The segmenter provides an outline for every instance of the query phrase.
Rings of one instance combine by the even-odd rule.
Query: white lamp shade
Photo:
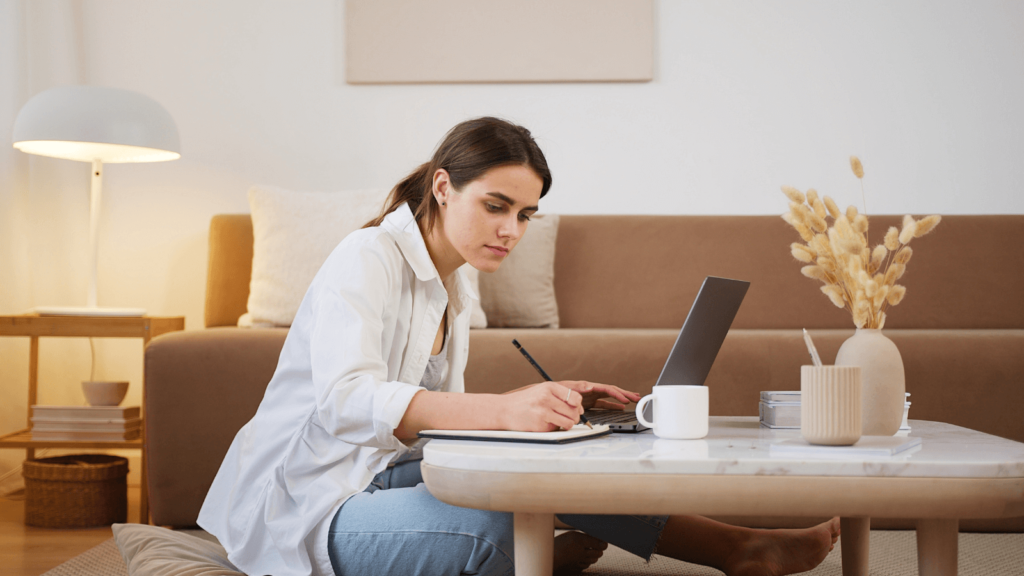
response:
[[[36,95],[23,106],[14,123],[13,146],[26,153],[87,162],[99,160],[105,163],[150,162],[173,160],[180,157],[180,144],[178,130],[172,117],[159,103],[144,95],[127,90],[92,86],[66,86],[49,89]]]

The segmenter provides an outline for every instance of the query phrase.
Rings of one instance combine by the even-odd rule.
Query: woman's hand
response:
[[[564,381],[558,383],[581,394],[582,404],[585,409],[596,408],[601,409],[624,410],[626,404],[639,401],[643,395],[634,392],[628,391],[616,386],[582,381]]]
[[[516,390],[501,397],[504,401],[505,407],[503,411],[503,428],[508,430],[544,432],[569,429],[579,421],[579,415],[583,413],[582,398],[579,393],[559,383],[553,382],[544,382]]]
[[[583,381],[563,381],[561,382],[545,382],[525,387],[507,394],[503,397],[506,404],[504,428],[509,430],[532,431],[552,431],[569,429],[577,423],[585,408],[596,407],[622,410],[626,403],[638,401],[641,397],[638,393],[626,391],[616,386],[600,384]],[[612,398],[619,402],[605,399]]]

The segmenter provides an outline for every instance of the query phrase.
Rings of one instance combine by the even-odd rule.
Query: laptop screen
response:
[[[749,286],[749,282],[708,276],[706,277],[682,327],[656,385],[703,385],[736,315]]]

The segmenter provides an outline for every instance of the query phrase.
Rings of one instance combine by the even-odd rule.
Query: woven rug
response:
[[[959,534],[959,576],[1014,576],[1024,573],[1024,534]],[[655,555],[650,564],[615,547],[610,547],[599,562],[582,574],[597,576],[722,576],[720,571]],[[917,576],[915,532],[911,531],[872,531],[870,535],[869,576]],[[110,539],[47,572],[42,576],[127,576],[127,570],[114,541]],[[841,576],[841,545],[841,541],[820,566],[806,574],[816,576]]]

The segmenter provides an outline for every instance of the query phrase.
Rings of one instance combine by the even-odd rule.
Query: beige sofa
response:
[[[802,276],[787,247],[797,236],[781,219],[771,216],[562,216],[557,240],[555,282],[561,325],[559,329],[473,329],[466,378],[468,392],[500,392],[538,380],[535,373],[509,342],[517,337],[555,379],[580,379],[611,383],[646,394],[651,388],[705,275],[712,275],[750,280],[751,286],[708,379],[712,415],[757,415],[758,391],[799,389],[799,365],[809,363],[800,328],[809,328],[825,363],[832,362],[841,343],[854,332],[848,312],[835,308],[819,290],[819,283]],[[901,350],[912,404],[910,419],[941,420],[1024,442],[1024,249],[1024,216],[948,216],[930,236],[917,240],[905,280],[907,299],[891,310],[885,332]],[[252,254],[252,229],[249,215],[225,215],[211,221],[205,329],[167,334],[151,341],[145,355],[148,473],[153,523],[174,526],[194,526],[203,498],[236,431],[255,413],[274,370],[287,330],[238,328],[234,324],[246,309]],[[1024,531],[1024,518],[995,521],[964,521],[961,530]],[[871,218],[873,242],[899,218],[880,216]],[[800,524],[807,520],[738,519],[752,525]],[[875,527],[910,527],[906,522],[890,521]]]

